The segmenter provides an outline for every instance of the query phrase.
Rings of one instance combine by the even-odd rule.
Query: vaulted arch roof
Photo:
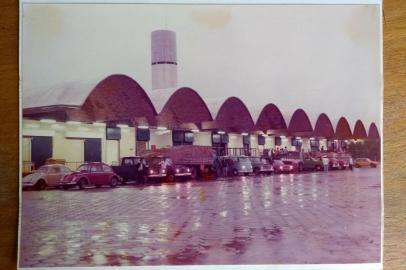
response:
[[[338,122],[336,128],[335,136],[339,139],[346,140],[346,139],[350,139],[352,138],[352,134],[350,126],[346,118],[345,117],[341,117]]]
[[[138,121],[152,123],[155,121],[156,111],[150,99],[142,87],[133,79],[125,75],[117,74],[106,77],[97,84],[87,97],[81,108],[95,121],[104,121],[127,120],[135,122]]]
[[[288,128],[288,132],[292,135],[299,136],[311,136],[313,132],[313,129],[310,121],[309,118],[303,109],[297,109],[293,114],[290,120]]]
[[[363,139],[367,138],[367,133],[363,123],[361,120],[357,120],[354,127],[353,136],[356,139]]]
[[[262,131],[266,132],[268,130],[286,130],[287,128],[286,123],[282,114],[279,109],[275,104],[269,103],[262,110],[257,120],[255,128]]]
[[[234,132],[238,133],[243,132],[250,132],[254,127],[254,123],[251,115],[246,106],[239,98],[235,97],[230,97],[224,101],[220,108],[218,112],[215,120],[216,126],[228,132]]]
[[[368,138],[370,139],[374,139],[379,140],[380,138],[379,132],[377,127],[375,123],[373,122],[372,122],[369,127],[368,134]]]
[[[194,90],[190,88],[184,87],[175,91],[170,97],[163,107],[162,111],[158,114],[159,122],[165,125],[172,126],[178,126],[185,123],[193,123],[198,124],[205,121],[211,121],[213,120],[209,110],[206,104],[199,94]]]
[[[328,116],[324,113],[323,113],[319,115],[316,122],[314,130],[314,136],[316,137],[320,137],[329,138],[334,137],[334,129],[332,124]]]

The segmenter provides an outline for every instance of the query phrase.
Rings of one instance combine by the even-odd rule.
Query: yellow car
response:
[[[376,168],[378,164],[378,162],[370,160],[369,158],[357,158],[354,162],[354,167],[359,168],[363,167],[367,167]]]

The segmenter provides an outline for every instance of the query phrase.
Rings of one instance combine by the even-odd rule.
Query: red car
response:
[[[98,162],[92,162],[83,164],[74,172],[65,176],[61,181],[60,185],[65,189],[76,186],[83,190],[87,186],[96,186],[97,188],[103,185],[108,185],[112,187],[118,186],[117,185],[120,180],[120,177],[114,173],[111,167],[104,163]]]

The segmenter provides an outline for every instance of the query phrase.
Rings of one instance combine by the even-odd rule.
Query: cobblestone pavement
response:
[[[20,267],[56,266],[136,265],[191,264],[340,263],[380,262],[380,169],[356,169],[352,171],[339,171],[256,177],[252,176],[203,182],[193,181],[182,183],[147,186],[124,186],[113,189],[107,188],[65,191],[61,190],[35,191],[22,192],[22,217]]]

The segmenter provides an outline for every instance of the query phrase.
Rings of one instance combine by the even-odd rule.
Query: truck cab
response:
[[[143,182],[145,182],[145,178],[148,167],[143,157],[137,156],[132,156],[130,157],[125,157],[121,158],[120,163],[120,165],[116,166],[111,166],[114,172],[119,175],[122,179],[122,183],[124,184],[130,181]]]

